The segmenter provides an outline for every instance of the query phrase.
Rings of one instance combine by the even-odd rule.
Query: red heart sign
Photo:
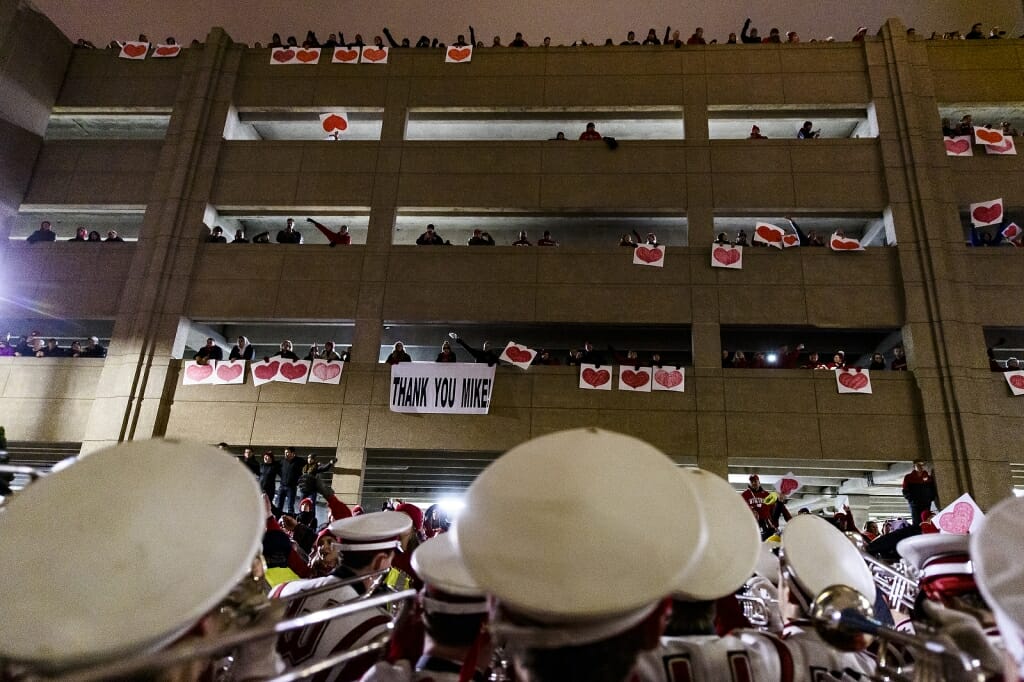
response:
[[[364,59],[374,62],[380,61],[387,57],[387,50],[379,49],[369,48],[371,49],[364,49],[362,54]]]
[[[611,377],[609,372],[606,370],[598,370],[596,371],[590,368],[585,368],[582,373],[582,378],[584,382],[594,387],[598,387],[608,383]]]
[[[647,248],[643,246],[638,246],[636,249],[636,254],[639,259],[647,263],[652,263],[660,261],[663,255],[659,249],[655,248]]]
[[[269,363],[255,366],[253,369],[253,375],[261,380],[271,380],[278,372],[280,364],[277,360]]]
[[[778,243],[782,241],[784,234],[781,229],[766,225],[761,225],[756,228],[756,234],[763,240],[770,243]]]
[[[244,366],[239,364],[240,365],[223,365],[217,367],[217,375],[222,381],[229,382],[238,378],[244,370]]]
[[[531,362],[533,358],[533,355],[530,351],[522,349],[516,346],[509,346],[505,352],[506,356],[510,361],[518,363]]]
[[[455,61],[462,61],[471,55],[471,48],[448,48],[448,57]]]
[[[212,375],[214,368],[210,365],[191,365],[186,369],[186,374],[189,379],[197,382],[205,380]]]
[[[284,63],[292,60],[296,55],[295,51],[289,49],[287,50],[278,50],[273,53],[272,57],[276,62]]]
[[[966,139],[946,139],[944,142],[947,152],[958,154],[966,153],[970,148],[970,142]]]
[[[855,390],[860,390],[864,388],[868,385],[869,381],[868,377],[862,373],[844,372],[839,375],[838,380],[840,384],[847,388]]]
[[[341,372],[341,365],[334,363],[328,363],[324,364],[319,364],[313,367],[312,374],[322,381],[329,381],[338,376]]]
[[[972,215],[975,220],[980,223],[987,223],[989,224],[997,222],[1001,219],[1003,209],[1001,204],[997,203],[990,206],[980,206],[974,209]]]
[[[975,136],[986,144],[998,144],[1003,142],[1004,138],[1003,134],[997,131],[984,129],[976,129]]]
[[[634,389],[647,385],[650,379],[650,375],[645,372],[629,370],[626,370],[622,372],[621,378],[622,382]]]
[[[164,57],[177,55],[180,51],[181,47],[176,45],[170,46],[166,45],[157,47],[155,51],[155,55]]]
[[[779,480],[777,487],[778,491],[782,494],[788,496],[798,489],[800,486],[799,482],[795,479],[791,478],[783,478]]]
[[[1012,240],[1018,237],[1021,233],[1021,228],[1015,223],[1010,223],[1002,232],[1002,233],[1006,239]]]
[[[831,241],[831,247],[836,250],[857,250],[860,248],[860,244],[858,240],[839,237],[833,237]]]
[[[673,388],[679,385],[683,382],[683,376],[681,372],[677,370],[667,371],[669,370],[659,369],[654,373],[654,379],[656,383],[667,388]]]
[[[323,120],[322,125],[324,130],[329,133],[335,131],[346,131],[348,124],[345,118],[336,114],[331,114]]]
[[[301,62],[306,63],[314,62],[318,60],[320,56],[319,52],[315,50],[301,50],[296,55],[297,59]]]
[[[938,527],[946,532],[958,534],[967,534],[974,519],[975,511],[973,506],[966,502],[957,502],[952,511],[940,515],[937,521]]]
[[[741,254],[738,250],[732,249],[726,249],[719,247],[714,249],[713,254],[713,258],[717,261],[726,265],[731,265],[740,260]]]
[[[1019,390],[1024,390],[1024,376],[1020,375],[1014,375],[1009,377],[1009,383]]]
[[[124,54],[133,58],[139,57],[143,55],[148,51],[148,47],[146,45],[138,44],[128,44],[123,47]]]
[[[280,369],[280,373],[289,381],[293,381],[305,375],[307,371],[307,369],[305,365],[293,363],[283,363]]]
[[[991,153],[1005,152],[1010,150],[1014,148],[1014,144],[1011,138],[1005,138],[1001,144],[988,145],[987,150]]]
[[[796,235],[788,234],[783,236],[783,242],[785,246],[790,247],[794,246],[799,244],[799,237]]]
[[[353,62],[359,57],[359,51],[355,49],[339,48],[334,53],[334,59],[341,62]]]

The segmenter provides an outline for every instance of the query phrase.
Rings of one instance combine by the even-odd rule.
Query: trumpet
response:
[[[866,552],[861,553],[877,587],[883,594],[890,608],[907,613],[911,613],[920,589],[916,577],[908,572],[889,565]]]

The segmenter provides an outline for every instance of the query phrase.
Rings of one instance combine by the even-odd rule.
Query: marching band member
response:
[[[681,494],[695,492],[710,537],[729,541],[710,542],[699,558],[697,566],[677,587],[673,596],[671,617],[657,649],[640,654],[634,679],[645,681],[681,682],[685,680],[775,682],[791,680],[791,662],[786,646],[778,637],[753,631],[741,630],[722,637],[715,635],[715,600],[732,596],[753,572],[759,559],[760,545],[758,524],[751,516],[744,501],[726,481],[710,473],[697,469],[680,469],[680,476],[687,479],[681,487]],[[783,660],[790,664],[788,668],[783,666]]]
[[[288,597],[344,579],[370,575],[390,567],[400,536],[411,528],[412,522],[406,514],[386,511],[346,518],[331,524],[331,533],[342,539],[338,546],[341,552],[340,564],[328,577],[283,583],[271,593],[272,598]],[[392,620],[390,615],[382,609],[372,609],[280,635],[277,647],[284,661],[293,667],[367,644],[387,632]],[[287,612],[289,618],[308,613],[356,599],[367,593],[372,584],[369,576],[362,581],[340,586],[335,590],[295,599],[289,605]],[[329,682],[357,680],[372,665],[376,656],[358,658],[331,670],[323,680]]]
[[[971,536],[970,548],[979,589],[994,612],[1004,646],[1003,665],[1004,681],[1024,680],[1024,562],[1020,561],[1024,553],[1024,498],[1010,498],[999,503],[986,516],[976,534]]]
[[[753,576],[747,581],[745,587],[747,594],[759,598],[764,602],[767,612],[768,623],[766,627],[767,631],[774,633],[782,633],[783,623],[779,606],[778,588],[779,578],[779,565],[778,558],[773,551],[776,543],[764,542],[760,546]]]
[[[575,429],[539,437],[510,450],[479,474],[466,493],[466,507],[451,532],[471,577],[492,597],[491,632],[504,643],[519,682],[623,682],[630,678],[638,653],[656,647],[671,600],[665,598],[686,577],[706,547],[707,537],[695,495],[679,495],[680,481],[675,463],[657,449],[635,438],[596,429]]]

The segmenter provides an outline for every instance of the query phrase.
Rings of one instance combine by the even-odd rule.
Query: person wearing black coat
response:
[[[275,460],[271,451],[264,452],[262,464],[259,469],[259,482],[262,492],[267,495],[270,499],[274,499],[277,478],[280,470],[280,466]]]
[[[481,349],[473,348],[454,332],[450,332],[449,336],[469,352],[476,362],[481,363],[486,363],[492,366],[497,364],[503,349],[495,349],[490,347],[488,342],[485,341]]]
[[[298,484],[302,474],[303,462],[297,458],[294,448],[290,447],[284,449],[285,457],[279,464],[279,471],[280,481],[274,505],[284,510],[286,514],[294,515]]]

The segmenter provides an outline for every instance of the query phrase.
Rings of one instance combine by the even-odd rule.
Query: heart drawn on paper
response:
[[[209,365],[192,365],[187,368],[186,373],[187,376],[190,380],[198,382],[206,379],[211,376],[214,370],[213,366]]]
[[[343,132],[348,128],[348,123],[345,118],[336,114],[331,114],[323,120],[322,125],[324,130],[329,133],[335,131]]]
[[[274,52],[272,56],[275,61],[282,63],[284,63],[292,60],[296,55],[295,51],[290,49],[286,50],[279,50]]]
[[[975,511],[972,505],[966,502],[957,502],[952,511],[942,514],[937,520],[938,527],[946,532],[958,534],[968,534],[974,519]]]
[[[1021,233],[1021,228],[1015,223],[1010,223],[1002,232],[1005,238],[1011,240],[1016,239]]]
[[[300,62],[307,63],[314,62],[318,60],[320,56],[319,52],[315,50],[299,50],[296,56]]]
[[[782,494],[788,496],[798,489],[800,486],[799,482],[795,479],[791,478],[783,478],[779,480],[777,487],[778,491]]]
[[[997,222],[1001,218],[1003,210],[1002,205],[998,203],[990,206],[980,206],[974,209],[972,215],[974,219],[980,223],[992,223]]]
[[[293,363],[283,363],[280,369],[280,373],[289,381],[293,381],[305,375],[307,371],[307,369],[305,365]]]
[[[224,381],[229,382],[239,377],[244,370],[244,366],[239,364],[240,365],[225,365],[217,367],[217,377]]]
[[[280,365],[279,361],[274,361],[262,365],[258,365],[253,368],[253,375],[261,380],[271,380],[278,372]]]
[[[781,229],[766,225],[761,225],[756,228],[756,234],[763,240],[770,243],[778,243],[782,241],[784,234]]]
[[[957,140],[948,139],[944,141],[947,152],[958,154],[962,154],[966,152],[970,149],[970,141],[966,139],[955,139]]]
[[[170,46],[166,45],[155,48],[155,55],[162,56],[173,56],[179,53],[181,49],[181,47],[177,45]]]
[[[471,55],[471,48],[453,48],[448,48],[448,57],[455,61],[462,61]]]
[[[732,265],[741,259],[741,253],[737,250],[718,247],[713,250],[713,258],[717,261],[726,265]]]
[[[622,382],[634,389],[647,385],[650,379],[649,373],[630,370],[624,370],[621,377]]]
[[[788,234],[783,236],[783,244],[788,247],[795,246],[799,244],[799,237],[796,235]]]
[[[370,48],[368,49],[364,49],[362,54],[364,59],[374,62],[383,60],[387,55],[387,51],[380,49]]]
[[[681,372],[677,370],[670,370],[658,369],[653,376],[656,383],[667,388],[673,388],[679,385],[683,382],[683,376]]]
[[[859,372],[855,373],[851,372],[844,372],[839,375],[838,380],[840,384],[847,388],[854,390],[860,390],[864,388],[868,385],[869,381],[868,377]]]
[[[529,362],[533,360],[533,355],[530,351],[522,349],[516,346],[509,346],[505,353],[507,358],[512,362],[519,363]]]
[[[831,241],[831,247],[836,250],[857,250],[860,248],[860,244],[858,240],[844,238],[842,237],[833,237]]]
[[[975,133],[976,137],[985,143],[990,145],[1003,143],[1004,139],[1004,135],[1000,132],[992,130],[982,129],[978,129]]]
[[[663,256],[662,252],[656,248],[647,248],[643,246],[638,246],[636,249],[636,254],[639,259],[646,263],[654,263],[660,261]]]
[[[340,364],[330,363],[320,364],[313,367],[312,374],[320,380],[323,381],[329,381],[338,376],[341,372]]]
[[[987,146],[988,151],[993,153],[1006,152],[1014,148],[1014,144],[1011,138],[1005,138],[1001,144],[995,144]]]
[[[123,47],[123,51],[125,55],[135,58],[144,55],[148,51],[148,47],[146,45],[138,44],[128,44]]]
[[[334,51],[334,59],[341,62],[353,62],[359,57],[359,51],[355,49],[339,48]]]
[[[611,377],[609,372],[606,370],[598,370],[596,371],[590,368],[585,368],[582,373],[582,378],[584,382],[594,387],[598,387],[608,383]]]
[[[1014,375],[1009,377],[1009,383],[1019,390],[1024,390],[1024,376],[1020,375]]]

